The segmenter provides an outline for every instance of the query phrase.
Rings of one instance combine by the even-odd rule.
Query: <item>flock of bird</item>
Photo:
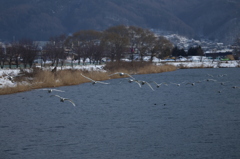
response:
[[[207,74],[208,77],[212,77],[210,78],[208,78],[201,81],[200,80],[195,82],[189,82],[185,81],[180,83],[174,83],[172,82],[168,83],[166,82],[158,83],[154,81],[144,81],[135,79],[134,77],[129,74],[121,72],[117,72],[109,75],[110,76],[117,75],[122,76],[126,76],[129,78],[124,78],[125,81],[126,79],[129,83],[133,83],[133,82],[137,83],[140,88],[144,85],[148,85],[151,90],[154,91],[154,89],[150,83],[152,83],[157,86],[156,87],[156,88],[160,88],[163,85],[167,86],[170,85],[175,85],[179,87],[183,85],[188,85],[195,86],[196,83],[209,82],[213,82],[221,84],[219,85],[224,85],[230,81],[220,82],[216,79],[213,79],[214,77],[213,75]],[[49,97],[57,97],[59,98],[61,102],[68,101],[74,106],[76,106],[74,102],[71,99],[65,98],[55,94],[56,95],[52,95]],[[98,83],[101,84],[110,84],[110,83],[99,81],[94,80],[82,74],[81,75],[81,76],[87,79],[92,82],[92,85],[94,85]],[[64,91],[56,89],[40,89],[43,90],[47,90],[49,94],[50,93],[54,91],[59,92],[64,92]],[[217,75],[216,77],[223,77],[228,75],[226,74],[222,74],[224,75]],[[236,89],[240,89],[240,87],[236,86],[232,86],[232,88]],[[221,93],[222,91],[223,90],[218,90],[218,93]]]
[[[126,76],[129,78],[124,78],[124,80],[126,80],[130,83],[137,83],[140,88],[144,85],[148,85],[151,90],[154,91],[154,89],[150,83],[152,83],[157,86],[156,87],[156,88],[160,88],[163,85],[167,86],[171,84],[179,87],[183,85],[190,85],[195,86],[196,83],[209,82],[213,82],[221,84],[219,85],[224,85],[227,83],[229,83],[229,81],[227,81],[221,82],[216,79],[213,78],[218,77],[223,77],[227,76],[227,74],[223,74],[215,76],[211,75],[212,74],[207,74],[208,77],[211,77],[206,79],[199,81],[201,80],[194,82],[189,82],[185,81],[180,83],[174,83],[172,82],[168,83],[166,82],[158,83],[154,81],[145,81],[136,79],[131,75],[127,73],[121,72],[115,72],[117,73],[110,74],[109,77],[114,76],[112,75]],[[59,96],[61,95],[53,94],[55,95],[50,95],[50,97],[56,97],[60,99],[60,102],[68,101],[69,102],[74,106],[76,106],[76,104],[70,99]],[[92,82],[93,85],[98,83],[101,84],[110,84],[110,83],[99,81],[94,80],[82,74],[80,75]],[[49,92],[47,93],[58,92],[64,92],[64,91],[57,89],[39,89],[42,90]],[[8,74],[5,73],[4,79],[5,78],[13,82],[13,77]],[[232,86],[233,89],[240,89],[240,87],[238,86]],[[221,93],[222,91],[223,90],[218,90],[218,93]]]

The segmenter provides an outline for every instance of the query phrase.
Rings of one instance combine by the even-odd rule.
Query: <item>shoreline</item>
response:
[[[0,88],[0,95],[5,95],[12,94],[29,91],[36,89],[45,88],[55,88],[63,86],[69,86],[92,82],[80,75],[83,74],[88,77],[97,81],[102,81],[111,79],[124,78],[128,78],[128,76],[124,76],[114,75],[109,77],[110,74],[117,72],[122,72],[133,75],[142,74],[160,73],[164,72],[168,72],[177,70],[177,67],[170,65],[148,65],[144,67],[137,69],[136,68],[132,69],[120,68],[112,70],[106,70],[102,67],[94,67],[97,69],[93,69],[93,67],[80,69],[72,68],[74,69],[66,68],[52,73],[51,68],[43,70],[37,67],[29,71],[29,69],[19,71],[15,74],[22,74],[24,75],[14,77],[14,83],[9,86],[7,85]]]
[[[14,83],[6,84],[1,84],[0,80],[0,95],[4,95],[17,93],[43,88],[54,88],[64,86],[78,85],[81,84],[91,82],[91,81],[84,78],[80,75],[81,73],[97,81],[102,81],[112,79],[129,77],[116,75],[109,77],[110,74],[117,72],[122,72],[133,75],[140,74],[149,74],[167,72],[174,71],[178,69],[193,69],[216,68],[240,68],[240,61],[216,62],[189,62],[181,61],[177,62],[151,63],[140,63],[140,66],[138,62],[132,64],[128,62],[116,63],[111,63],[107,65],[86,65],[74,66],[73,68],[69,66],[63,66],[63,70],[59,65],[56,72],[54,73],[51,72],[54,67],[41,68],[37,67],[30,69],[4,69],[0,75],[0,79],[3,78],[3,72],[15,72],[15,77]],[[18,76],[18,74],[25,74],[22,76]]]

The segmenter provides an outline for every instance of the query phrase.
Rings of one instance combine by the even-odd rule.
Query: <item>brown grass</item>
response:
[[[130,74],[143,74],[158,73],[177,70],[175,66],[169,65],[157,66],[147,62],[136,62],[132,63],[126,62],[122,62],[118,63],[107,63],[104,68],[107,72],[98,71],[76,70],[60,70],[54,73],[47,70],[43,70],[36,68],[30,73],[23,70],[21,72],[22,76],[16,78],[14,81],[18,83],[16,87],[6,87],[0,88],[0,95],[6,94],[10,94],[15,93],[27,91],[34,89],[42,88],[55,87],[71,85],[77,85],[82,83],[91,82],[91,81],[81,76],[82,74],[88,77],[97,81],[108,80],[110,77],[107,75],[117,72],[122,72]],[[119,74],[114,76],[111,76],[111,78],[120,78]],[[20,82],[25,81],[29,83],[29,85],[23,84]]]
[[[165,65],[159,66],[152,64],[154,63],[148,62],[122,62],[116,63],[110,62],[109,64],[108,62],[104,68],[106,70],[110,73],[119,72],[124,72],[130,74],[142,74],[159,73],[171,71],[175,71],[177,69],[175,66],[171,65]],[[117,77],[119,77],[118,75]]]
[[[161,66],[153,65],[147,65],[149,66],[144,66],[144,67],[138,70],[137,74],[144,74],[155,73],[159,73],[172,71],[176,70],[176,67],[172,65],[165,65]]]

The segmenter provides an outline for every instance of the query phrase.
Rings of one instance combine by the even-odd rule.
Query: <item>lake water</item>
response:
[[[214,159],[240,159],[240,89],[233,89],[232,86],[240,86],[240,68],[220,68],[216,69],[185,69],[158,74],[140,75],[134,75],[135,79],[150,81],[173,83],[177,83],[186,82],[179,87],[175,85],[171,84],[157,88],[152,84],[154,91],[144,84],[141,89],[136,83],[129,83],[124,79],[116,79],[105,81],[111,83],[107,85],[98,84],[94,85],[88,83],[74,86],[58,87],[65,92],[52,92],[51,94],[57,94],[66,98],[72,99],[76,104],[76,108],[69,101],[60,102],[58,97],[49,97],[50,94],[43,90],[36,90],[20,93],[0,96],[0,159],[41,159],[45,158],[56,159],[133,159],[170,159],[174,158],[181,159],[201,159],[205,158]],[[188,82],[196,82],[209,78],[217,80],[217,82],[209,81],[203,81],[194,85],[186,84]],[[219,77],[217,75],[227,74],[227,76]],[[218,82],[226,82],[223,86]],[[213,77],[207,76],[207,74],[215,75]],[[221,89],[221,93],[217,92]]]

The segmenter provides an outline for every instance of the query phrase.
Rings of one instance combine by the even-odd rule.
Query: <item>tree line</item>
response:
[[[45,63],[47,59],[48,60],[52,61],[52,65],[56,66],[60,64],[63,64],[65,59],[70,56],[72,60],[78,60],[78,64],[82,59],[83,63],[88,59],[90,60],[90,63],[101,63],[103,58],[107,57],[112,61],[119,61],[128,54],[131,60],[134,60],[134,55],[139,55],[139,60],[142,61],[144,56],[148,55],[151,57],[149,61],[153,61],[153,57],[163,58],[171,55],[171,52],[173,48],[173,44],[168,40],[161,36],[157,36],[149,30],[134,26],[128,26],[120,25],[111,27],[103,31],[89,30],[83,30],[76,32],[70,36],[62,35],[51,37],[48,42],[43,48],[39,49],[39,45],[33,41],[24,39],[17,42],[13,42],[6,45],[5,50],[0,45],[0,56],[1,68],[7,62],[11,69],[13,61],[18,68],[19,62],[23,63],[25,68],[28,64],[32,68],[34,60],[39,56]]]
[[[185,51],[184,49],[181,49],[176,46],[175,46],[172,51],[172,56],[176,57],[181,56],[185,57],[188,56],[204,56],[204,52],[201,47],[202,46],[191,47],[187,50],[189,51]]]
[[[184,56],[205,56],[201,46],[194,47],[190,47],[187,52],[183,49],[180,49],[172,44],[171,42],[162,36],[157,36],[150,30],[134,26],[128,26],[120,25],[111,27],[103,31],[89,30],[83,30],[73,33],[71,36],[61,35],[50,38],[46,45],[40,48],[38,43],[28,39],[23,39],[19,41],[15,41],[6,45],[5,50],[1,44],[0,47],[0,62],[2,69],[6,63],[11,69],[14,63],[18,69],[20,62],[25,69],[27,66],[32,67],[35,59],[42,59],[41,65],[45,65],[46,60],[52,61],[52,66],[62,66],[67,58],[71,59],[71,65],[76,59],[79,65],[82,60],[83,64],[89,59],[90,63],[99,64],[103,61],[103,58],[107,58],[111,61],[115,61],[119,62],[122,58],[127,56],[132,62],[137,55],[139,61],[143,61],[144,56],[149,56],[152,63],[154,57],[162,59],[167,58],[171,56],[175,57]]]
[[[19,67],[20,63],[26,68],[28,64],[31,68],[33,66],[34,60],[36,57],[38,53],[39,49],[38,50],[38,45],[31,40],[25,39],[20,40],[22,41],[17,42],[13,42],[5,45],[5,47],[4,48],[2,43],[0,46],[0,64],[2,69],[6,63],[7,64],[9,65],[9,68],[12,68],[12,65],[15,64],[17,68]]]

